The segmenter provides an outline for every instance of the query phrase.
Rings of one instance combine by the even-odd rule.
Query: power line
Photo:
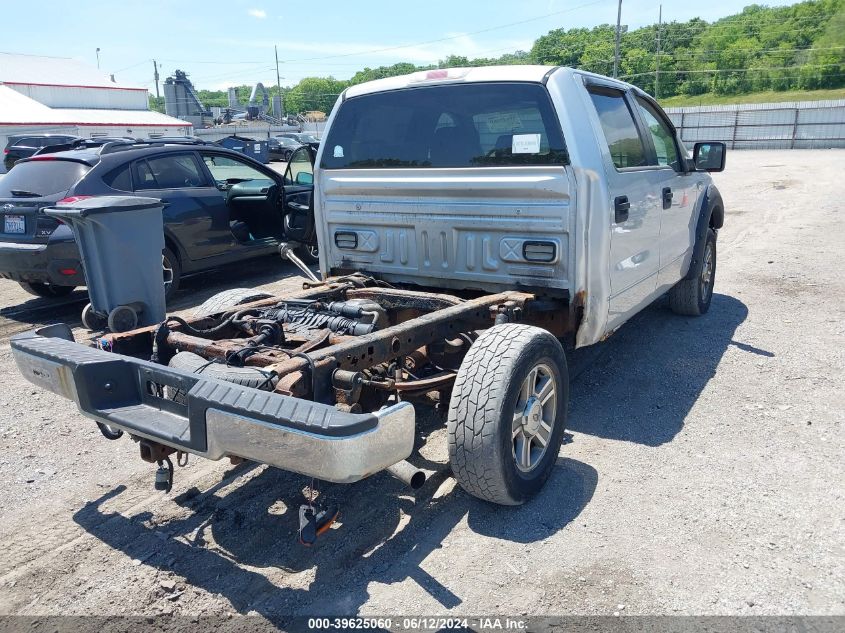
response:
[[[245,61],[237,61],[223,60],[219,61],[201,60],[184,60],[160,58],[159,61],[164,61],[174,63],[189,64],[204,64],[227,65],[254,64],[258,64],[265,63],[259,60]]]
[[[829,64],[807,65],[798,65],[774,67],[720,69],[679,69],[665,70],[662,72],[669,72],[685,74],[698,73],[753,72],[765,72],[778,70],[819,68],[839,66],[844,65],[840,63],[833,63]],[[620,79],[625,79],[655,74],[654,71],[631,74],[620,77]]]
[[[700,30],[690,28],[687,32],[695,31],[691,37],[698,37],[702,39],[706,39],[710,38],[720,40],[728,38],[734,38],[738,36],[755,36],[759,33],[751,33],[747,32],[737,33],[733,32],[727,33],[720,33],[721,29],[706,26]],[[777,33],[778,36],[789,33],[806,33],[811,27],[805,26],[800,28],[780,30]],[[673,31],[668,29],[667,34],[678,35],[683,33],[679,28]],[[826,25],[826,21],[821,21],[817,26],[821,27]],[[759,30],[764,28],[769,25],[758,24]]]
[[[572,12],[584,8],[608,2],[610,0],[595,0],[570,8],[545,14],[538,16],[457,35],[412,43],[362,51],[338,54],[318,57],[281,60],[281,63],[287,64],[335,59],[398,50],[459,39],[465,37],[512,27]],[[160,58],[158,60],[174,63],[188,64],[243,65],[264,63],[258,60],[248,61],[240,61],[222,60],[218,61],[204,60],[183,60]],[[510,47],[504,47],[496,50],[510,50]],[[483,51],[474,54],[483,54]]]
[[[786,79],[800,79],[807,78],[803,75],[799,74],[794,74],[790,75],[779,75],[773,79],[780,81]],[[845,76],[845,73],[830,73],[825,75],[826,78],[835,77],[841,77]],[[665,98],[684,97],[693,97],[697,95],[688,95],[681,93]],[[774,88],[766,88],[774,92],[780,92],[782,91]],[[742,94],[738,95],[742,97]]]
[[[772,16],[762,19],[758,16],[751,16],[746,19],[738,17],[727,17],[713,22],[688,20],[684,22],[671,21],[664,24],[676,31],[685,29],[694,30],[706,29],[712,31],[732,30],[739,26],[747,25],[760,26],[769,26],[771,21],[786,22],[792,24],[800,24],[806,22],[817,22],[821,25],[829,21],[835,13],[791,18],[781,20]],[[651,28],[656,25],[653,24],[637,28],[636,30]]]
[[[141,61],[121,69],[113,71],[114,75],[115,74],[134,68],[150,62],[151,61],[153,60],[150,59],[145,59]]]
[[[750,51],[756,53],[782,53],[793,52],[816,51],[838,50],[845,49],[845,46],[833,46],[829,47],[814,47],[802,48],[782,49],[778,48],[758,49],[751,47],[741,47],[726,49],[707,49],[695,51],[689,51],[680,55],[683,57],[689,57],[701,54]],[[673,56],[678,55],[678,53],[657,53],[662,56]]]
[[[171,59],[158,60],[161,61],[166,61],[179,64],[213,64],[217,65],[238,64],[261,64],[264,62],[256,61],[251,62],[207,61],[175,60]],[[499,47],[493,49],[486,49],[482,51],[473,51],[471,55],[483,55],[496,52],[507,51],[518,52],[518,50],[511,46]],[[360,67],[361,62],[339,62],[315,64],[308,63],[309,66],[356,66]],[[284,61],[280,59],[280,63],[292,65],[303,65],[305,61],[288,60]],[[382,64],[382,66],[388,66],[396,64]],[[400,63],[414,63],[412,62],[397,62]],[[459,53],[451,53],[451,55],[456,55]],[[522,51],[527,53],[529,51]]]
[[[244,69],[240,71],[228,71],[221,73],[217,73],[213,75],[209,75],[197,77],[191,76],[192,82],[201,80],[205,81],[223,78],[231,76],[235,74],[235,72],[248,73],[269,72],[275,69],[271,67],[262,66],[248,69]]]
[[[575,11],[584,8],[607,2],[609,0],[595,0],[590,2],[566,9],[523,20],[518,21],[443,38],[395,46],[350,53],[310,58],[305,58],[286,60],[282,63],[306,61],[315,61],[378,53],[409,48],[458,39],[473,35],[490,32],[524,24]]]

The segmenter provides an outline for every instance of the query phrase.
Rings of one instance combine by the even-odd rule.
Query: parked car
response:
[[[10,341],[18,366],[29,381],[72,400],[88,416],[139,441],[142,458],[157,464],[164,480],[170,476],[162,460],[180,450],[216,460],[230,455],[296,472],[311,478],[348,484],[386,470],[414,488],[426,475],[406,461],[431,428],[418,428],[415,407],[437,407],[445,422],[451,471],[465,491],[489,502],[516,506],[540,490],[558,462],[567,416],[570,385],[562,339],[579,348],[602,341],[638,312],[666,293],[673,312],[698,317],[710,309],[715,280],[717,235],[724,221],[724,203],[708,172],[725,168],[724,143],[696,143],[691,158],[668,117],[650,96],[631,84],[574,69],[536,66],[502,66],[428,71],[351,86],[335,104],[314,171],[300,173],[297,182],[316,180],[315,213],[324,283],[258,301],[254,290],[228,291],[211,299],[187,325],[175,319],[130,335],[102,337],[99,350],[72,342],[68,329],[57,327],[18,336]],[[316,502],[300,508],[300,538],[311,542],[333,515]],[[623,399],[644,386],[635,381],[620,387]]]
[[[313,261],[315,250],[310,212],[312,184],[297,184],[293,169],[309,171],[313,155],[307,147],[293,156],[287,175],[282,175],[237,152],[211,145],[149,142],[114,143],[37,156],[22,160],[0,181],[0,276],[17,281],[26,291],[42,297],[62,297],[86,283],[77,248],[69,228],[40,211],[61,199],[77,196],[136,194],[163,199],[166,247],[162,257],[168,295],[177,289],[180,276],[275,252],[282,240],[300,241],[303,256]]]
[[[294,140],[301,144],[319,144],[320,140],[317,136],[309,133],[284,132],[276,135],[276,137],[286,137]]]
[[[43,148],[53,145],[68,143],[75,140],[81,140],[80,137],[70,135],[54,134],[21,134],[9,136],[7,144],[4,150],[4,165],[7,171],[11,169],[15,164],[19,160],[30,157]]]
[[[130,144],[143,141],[132,137],[98,137],[94,138],[78,138],[65,142],[52,145],[48,145],[37,150],[32,156],[35,156],[75,149],[92,148],[100,147],[109,143],[115,143]]]
[[[269,138],[269,154],[271,160],[278,160],[289,161],[293,151],[303,145],[291,137],[277,136]]]

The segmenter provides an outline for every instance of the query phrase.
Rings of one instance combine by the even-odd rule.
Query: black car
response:
[[[313,262],[316,246],[312,202],[314,150],[306,146],[294,152],[284,176],[239,153],[213,145],[193,145],[147,142],[143,143],[108,143],[102,146],[36,156],[21,161],[0,180],[0,277],[16,280],[25,290],[42,297],[64,296],[85,282],[78,250],[69,227],[44,214],[42,209],[70,196],[139,195],[162,199],[164,206],[165,245],[163,255],[164,277],[168,295],[178,288],[180,276],[259,256],[275,253],[281,240],[301,243],[300,254]]]
[[[283,136],[277,136],[269,138],[269,155],[271,160],[278,160],[289,161],[293,151],[302,145],[295,139]]]
[[[19,160],[30,157],[43,148],[54,145],[69,143],[75,140],[82,140],[81,138],[73,135],[49,134],[21,134],[9,136],[7,144],[4,150],[4,165],[6,170],[10,170],[15,164]]]
[[[276,135],[277,138],[282,137],[290,138],[301,144],[319,144],[320,140],[319,138],[312,134],[303,132],[284,132]]]
[[[97,137],[89,139],[81,138],[75,138],[67,142],[63,142],[58,144],[45,146],[37,150],[32,156],[35,156],[75,149],[93,148],[102,146],[108,143],[130,143],[143,142],[143,140],[130,137]]]

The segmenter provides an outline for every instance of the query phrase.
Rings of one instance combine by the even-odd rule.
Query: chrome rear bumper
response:
[[[374,413],[356,414],[341,412],[332,406],[245,387],[74,343],[68,329],[53,326],[11,338],[12,353],[23,376],[34,384],[74,401],[83,415],[133,435],[214,460],[229,456],[236,456],[327,481],[349,483],[360,480],[410,456],[414,441],[415,416],[412,404],[403,402]],[[158,396],[165,385],[188,393],[185,404]]]

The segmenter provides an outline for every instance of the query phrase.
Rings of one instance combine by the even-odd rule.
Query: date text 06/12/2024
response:
[[[309,618],[307,623],[310,630],[394,630],[417,631],[463,630],[467,629],[489,631],[501,630],[522,631],[526,629],[528,623],[524,619],[504,617],[428,617],[420,616],[418,617],[406,617],[399,619],[387,617],[354,617],[332,618]]]

